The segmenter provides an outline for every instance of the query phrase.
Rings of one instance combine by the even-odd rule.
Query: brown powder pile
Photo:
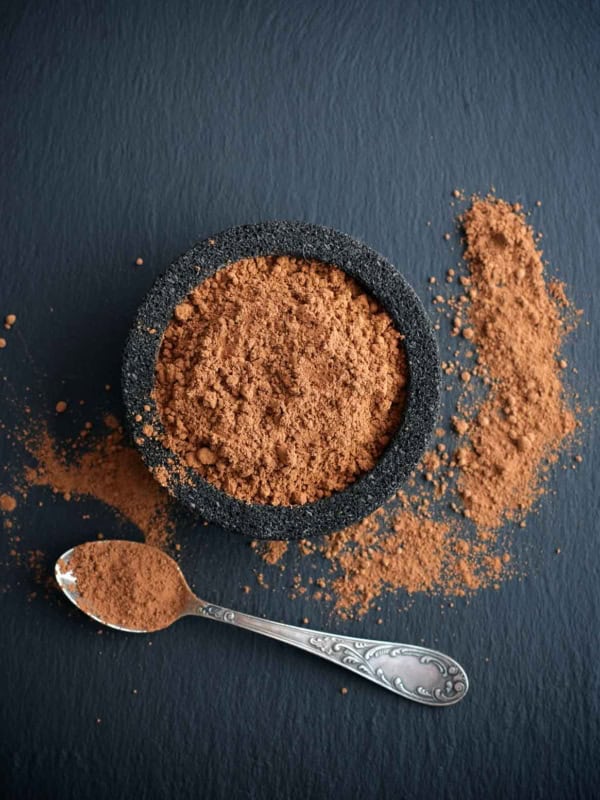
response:
[[[449,525],[406,513],[401,521],[382,520],[380,515],[373,515],[357,525],[328,537],[321,551],[333,568],[333,576],[329,590],[333,596],[336,610],[344,616],[356,608],[368,610],[385,589],[396,589],[402,586],[409,594],[433,589],[439,586],[447,550],[446,541]]]
[[[25,436],[25,445],[35,460],[35,465],[25,469],[25,479],[29,486],[47,486],[68,500],[81,496],[91,496],[112,507],[141,530],[147,543],[159,547],[165,547],[173,530],[173,524],[168,515],[169,495],[153,478],[143,463],[137,451],[124,442],[123,431],[114,417],[109,415],[106,420],[106,433],[101,436],[80,438],[76,441],[60,445],[50,436],[44,427],[41,433]]]
[[[301,542],[295,549],[301,556],[313,558],[319,554],[328,567],[312,594],[315,599],[332,599],[337,614],[363,616],[384,592],[403,590],[410,594],[425,591],[460,596],[488,586],[498,587],[500,581],[518,572],[511,558],[509,532],[501,530],[504,522],[523,518],[543,492],[549,464],[555,463],[579,424],[567,403],[563,377],[566,362],[559,356],[563,337],[573,326],[564,314],[570,308],[562,283],[545,279],[541,252],[520,207],[492,197],[476,199],[461,219],[465,239],[465,275],[449,269],[446,283],[458,283],[458,293],[447,298],[437,293],[434,302],[450,321],[452,335],[460,336],[463,344],[454,351],[454,359],[442,363],[444,375],[462,389],[452,415],[453,436],[441,428],[436,431],[437,445],[423,457],[420,470],[424,483],[414,474],[405,491],[385,507],[357,525],[326,537],[322,543]],[[308,588],[295,581],[291,597],[302,595]],[[273,552],[262,558],[273,564]]]
[[[400,422],[408,373],[401,338],[386,311],[353,280],[336,267],[286,256],[249,259],[229,265],[201,284],[178,306],[164,336],[156,372],[155,397],[167,435],[164,443],[207,479],[231,495],[251,502],[289,505],[313,501],[340,490],[373,467]]]
[[[155,631],[171,625],[185,609],[191,598],[191,594],[182,578],[176,563],[161,550],[140,543],[114,540],[84,544],[76,548],[68,564],[61,565],[61,571],[73,570],[80,596],[79,605],[83,610],[108,623],[140,631]]]
[[[478,353],[481,372],[491,378],[489,395],[468,424],[467,434],[472,446],[456,452],[460,473],[458,488],[468,514],[479,527],[496,528],[519,512],[529,509],[540,492],[540,466],[543,460],[556,454],[564,439],[575,431],[575,417],[566,404],[561,374],[564,362],[559,357],[564,330],[559,308],[545,281],[541,253],[537,249],[533,233],[519,208],[500,200],[485,199],[475,201],[462,217],[467,245],[465,255],[470,275],[469,299],[459,304],[458,315],[464,307]]]

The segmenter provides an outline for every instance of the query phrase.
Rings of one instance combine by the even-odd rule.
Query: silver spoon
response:
[[[184,608],[162,627],[167,627],[181,617],[189,615],[204,617],[247,629],[295,646],[333,662],[405,698],[428,705],[441,707],[451,705],[463,699],[468,691],[468,678],[462,667],[450,657],[432,649],[419,646],[341,636],[267,620],[205,602],[194,595],[179,568],[173,560],[183,586],[190,597]],[[122,631],[144,633],[149,631],[136,630],[114,624],[102,619],[81,606],[76,577],[69,567],[71,556],[77,548],[71,548],[58,559],[55,566],[55,574],[58,585],[72,602],[96,621]],[[90,544],[107,545],[104,541]]]

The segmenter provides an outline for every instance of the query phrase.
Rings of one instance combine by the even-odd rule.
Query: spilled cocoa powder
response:
[[[269,564],[274,564],[280,561],[280,559],[284,556],[288,549],[288,542],[284,540],[278,541],[277,540],[265,543],[261,552],[264,561]]]
[[[0,497],[0,510],[7,512],[12,512],[16,509],[17,505],[17,501],[12,495],[6,494],[2,494]]]
[[[466,243],[465,259],[469,275],[466,299],[457,298],[454,309],[459,319],[465,319],[463,331],[472,330],[471,341],[477,346],[478,360],[476,373],[491,380],[488,396],[467,415],[465,435],[470,445],[456,450],[455,460],[460,469],[458,488],[466,513],[479,528],[497,529],[505,521],[531,508],[540,493],[540,467],[545,459],[554,459],[566,437],[575,432],[576,420],[565,399],[560,352],[565,327],[559,309],[567,298],[556,299],[556,291],[546,284],[541,252],[519,206],[490,198],[475,201],[462,217]]]
[[[46,486],[69,501],[84,496],[94,497],[114,509],[143,533],[146,543],[158,547],[166,547],[175,528],[168,512],[170,501],[168,494],[152,477],[144,465],[138,452],[125,441],[122,427],[113,415],[104,417],[104,430],[100,436],[84,431],[73,441],[60,443],[50,435],[45,427],[37,425],[35,432],[26,431],[21,436],[24,445],[35,463],[25,468],[25,481],[27,486]]]
[[[176,563],[160,549],[135,542],[111,540],[84,544],[75,549],[68,563],[61,563],[61,572],[72,571],[77,582],[77,587],[80,597],[78,603],[82,610],[108,623],[138,631],[154,631],[162,629],[175,621],[184,610],[190,599],[190,592],[182,579]]]
[[[343,489],[374,466],[401,420],[408,371],[400,335],[386,311],[354,280],[337,267],[287,256],[244,259],[225,267],[199,285],[174,311],[174,316],[165,332],[156,369],[155,399],[166,433],[164,444],[209,481],[231,495],[249,502],[289,505],[311,502]]]
[[[362,616],[386,593],[466,595],[486,587],[498,587],[505,578],[522,574],[522,566],[513,558],[514,524],[525,526],[527,516],[546,489],[550,466],[563,454],[581,426],[564,384],[568,365],[560,353],[562,340],[578,320],[561,281],[545,276],[539,244],[521,208],[491,197],[473,198],[460,223],[465,243],[465,259],[440,280],[434,276],[428,281],[440,322],[447,320],[453,344],[443,366],[449,421],[437,430],[435,443],[399,496],[359,524],[316,541],[253,543],[253,549],[267,564],[256,576],[260,587],[287,584],[289,569],[299,559],[308,559],[303,575],[293,574],[289,594],[328,603],[343,617]],[[171,529],[168,495],[149,477],[136,452],[123,439],[115,420],[112,427],[91,431],[85,441],[65,442],[37,436],[37,445],[27,445],[38,466],[28,469],[26,484],[49,486],[66,497],[87,494],[98,497],[140,528],[148,541],[163,545],[160,532]],[[12,512],[5,511],[5,525],[17,551],[22,544],[13,527]],[[116,477],[103,485],[102,476],[105,468]],[[574,457],[573,469],[581,462],[581,456]]]
[[[333,603],[334,609],[341,617],[361,616],[368,612],[384,593],[404,590],[409,596],[421,592],[460,597],[490,586],[498,588],[500,581],[515,573],[511,554],[492,537],[481,539],[472,535],[460,524],[443,513],[434,518],[428,508],[423,508],[421,494],[411,497],[402,493],[399,498],[404,505],[403,509],[383,508],[351,528],[328,536],[322,544],[317,544],[314,549],[330,567],[326,577],[319,585]],[[421,508],[415,506],[421,500]]]

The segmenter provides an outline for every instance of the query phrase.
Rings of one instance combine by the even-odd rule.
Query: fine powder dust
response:
[[[67,564],[61,564],[61,572],[72,571],[76,579],[80,606],[83,610],[108,623],[140,631],[155,631],[163,628],[175,621],[189,603],[191,595],[174,561],[159,549],[135,542],[112,540],[84,544],[76,548]]]
[[[123,429],[113,415],[108,415],[104,420],[105,432],[100,436],[90,436],[84,430],[75,441],[59,445],[44,428],[34,434],[26,433],[21,437],[35,464],[25,469],[26,483],[30,486],[47,486],[68,500],[86,496],[94,497],[115,509],[126,519],[139,528],[148,544],[158,547],[165,547],[173,531],[173,524],[168,512],[170,501],[167,492],[156,482],[143,463],[138,452],[124,441]]]
[[[165,445],[217,487],[248,502],[290,505],[311,502],[345,488],[363,473],[373,468],[400,422],[405,396],[407,369],[401,337],[388,314],[359,284],[336,267],[286,256],[243,259],[220,270],[195,289],[177,308],[166,330],[157,364],[155,398],[166,432]]]
[[[474,199],[460,220],[466,248],[462,265],[447,272],[445,290],[441,292],[435,277],[430,278],[433,306],[448,321],[453,339],[452,356],[442,363],[445,388],[461,389],[455,402],[446,392],[451,430],[437,429],[435,444],[397,498],[355,526],[320,539],[291,542],[253,542],[253,549],[265,562],[271,585],[299,557],[311,560],[305,577],[293,575],[290,595],[328,603],[343,617],[361,616],[372,608],[385,592],[404,591],[408,596],[423,592],[460,597],[486,587],[498,587],[501,581],[523,570],[510,553],[515,530],[506,522],[525,526],[527,515],[545,490],[550,468],[566,450],[581,426],[567,400],[564,377],[568,366],[560,352],[562,342],[579,315],[568,302],[563,283],[545,277],[538,242],[521,208],[492,197]],[[58,442],[45,433],[22,437],[36,464],[26,471],[26,485],[48,486],[68,499],[83,495],[97,497],[140,528],[147,542],[164,547],[173,528],[167,492],[150,476],[136,451],[126,443],[116,420],[110,418],[103,430],[91,430],[74,442]],[[13,490],[2,497],[4,524],[15,551],[23,544],[11,518],[18,505]],[[262,570],[256,577],[260,586],[268,585]],[[44,424],[30,422],[28,427],[44,429]],[[575,469],[582,459],[578,454],[571,465]]]

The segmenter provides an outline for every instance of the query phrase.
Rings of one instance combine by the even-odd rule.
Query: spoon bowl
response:
[[[182,617],[190,615],[203,617],[241,627],[292,645],[339,665],[403,697],[423,704],[440,707],[452,705],[463,699],[468,691],[468,678],[463,668],[449,656],[435,650],[419,646],[338,635],[268,620],[203,601],[193,593],[177,563],[161,551],[161,558],[169,563],[170,576],[177,584],[175,588],[181,591],[182,603],[170,618],[150,630],[116,623],[98,616],[91,598],[83,596],[78,587],[77,576],[73,569],[72,558],[79,548],[71,548],[58,559],[55,566],[56,581],[71,602],[95,621],[121,631],[132,633],[150,633],[167,627]],[[107,547],[126,550],[134,544],[130,542],[102,540],[80,546],[85,548],[96,547],[100,557]],[[135,543],[135,547],[155,550],[147,545]]]

